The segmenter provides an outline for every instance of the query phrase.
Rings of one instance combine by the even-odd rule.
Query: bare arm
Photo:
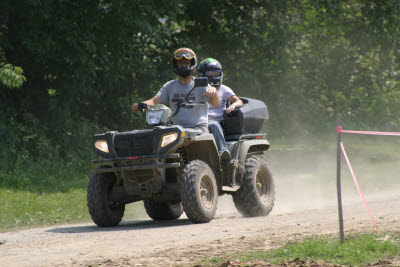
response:
[[[209,100],[209,104],[210,104],[215,108],[217,108],[218,107],[220,103],[220,99],[216,89],[215,87],[208,87],[203,95],[204,96],[206,96]]]
[[[232,103],[226,110],[226,113],[229,114],[237,107],[239,107],[243,106],[243,102],[235,95],[231,96],[228,100],[229,101]]]
[[[161,97],[155,96],[153,98],[142,102],[142,103],[146,103],[149,107],[152,107],[157,104],[163,104],[161,99],[159,98]],[[131,110],[135,112],[139,111],[138,108],[138,103],[134,103],[136,104],[133,104],[131,108],[133,109]]]

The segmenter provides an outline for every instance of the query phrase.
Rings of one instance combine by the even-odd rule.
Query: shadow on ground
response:
[[[68,227],[60,227],[52,229],[46,230],[46,232],[59,233],[78,233],[101,232],[109,232],[118,231],[135,230],[139,230],[159,228],[175,227],[179,227],[187,225],[191,225],[193,224],[190,220],[186,219],[179,219],[181,220],[167,221],[141,220],[123,221],[118,226],[112,227],[99,227],[95,225],[84,225]]]

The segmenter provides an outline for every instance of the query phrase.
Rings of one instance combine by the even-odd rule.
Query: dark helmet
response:
[[[197,64],[197,59],[195,54],[191,49],[187,48],[180,48],[174,52],[172,60],[172,63],[174,71],[178,76],[186,78],[187,77],[191,75],[193,75],[196,70]],[[185,58],[192,61],[190,67],[180,67],[180,69],[177,65],[178,60],[183,59],[181,58]]]
[[[207,58],[200,62],[199,66],[198,71],[199,76],[208,78],[210,85],[215,87],[218,89],[222,83],[223,77],[223,73],[221,64],[216,60],[212,58]]]

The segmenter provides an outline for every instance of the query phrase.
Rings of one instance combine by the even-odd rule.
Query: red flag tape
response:
[[[380,234],[380,231],[376,223],[368,206],[365,199],[360,187],[353,170],[344,148],[342,142],[340,142],[341,149],[342,151],[348,166],[354,181],[357,188],[364,204],[375,226],[377,230],[378,234]]]
[[[358,131],[346,130],[342,130],[342,126],[338,126],[337,128],[337,132],[358,134],[375,135],[395,136],[400,136],[400,132],[386,132],[368,131]]]

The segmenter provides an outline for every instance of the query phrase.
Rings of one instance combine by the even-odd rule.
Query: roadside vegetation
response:
[[[267,264],[275,264],[285,266],[333,266],[337,265],[346,266],[365,266],[371,264],[380,264],[384,266],[391,264],[395,266],[400,263],[400,236],[391,234],[361,234],[350,236],[345,238],[342,245],[337,238],[317,236],[291,242],[277,249],[257,252],[247,252],[226,257],[218,257],[204,260],[192,266],[267,266]]]
[[[30,227],[66,223],[88,221],[90,217],[87,211],[86,200],[86,188],[91,166],[89,160],[71,160],[70,162],[51,160],[39,162],[16,162],[13,168],[5,169],[0,169],[0,215],[0,231]]]
[[[109,130],[127,131],[144,127],[142,114],[132,114],[130,107],[134,103],[154,96],[164,83],[175,78],[170,61],[172,52],[180,47],[190,47],[196,52],[198,60],[210,57],[218,59],[224,67],[224,83],[232,88],[238,95],[259,99],[268,105],[270,117],[267,130],[269,137],[289,142],[293,139],[331,133],[337,114],[341,114],[344,127],[365,130],[396,131],[400,128],[400,71],[400,33],[397,28],[400,23],[400,2],[396,0],[377,1],[363,0],[339,1],[335,0],[319,1],[298,0],[248,1],[244,2],[227,0],[218,1],[172,0],[160,4],[157,0],[141,1],[116,0],[66,1],[19,1],[3,0],[0,8],[0,168],[13,169],[16,162],[52,160],[70,162],[71,156],[83,159],[90,146],[91,135]]]
[[[89,155],[84,159],[78,159],[67,162],[63,161],[52,160],[36,162],[15,163],[14,168],[0,170],[0,232],[5,231],[18,230],[26,228],[64,224],[68,223],[91,222],[90,216],[87,207],[86,190],[90,174],[94,166],[91,163],[91,159]],[[129,205],[125,213],[125,218],[137,218],[144,215],[143,206],[142,202]]]

